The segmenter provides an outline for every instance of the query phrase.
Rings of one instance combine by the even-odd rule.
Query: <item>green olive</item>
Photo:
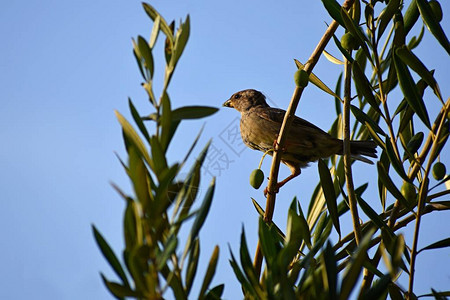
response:
[[[264,174],[262,170],[260,169],[254,169],[250,175],[250,184],[253,188],[257,189],[260,187],[264,180]]]
[[[352,50],[357,50],[359,47],[358,43],[354,36],[349,32],[348,32],[344,34],[341,39],[341,44],[343,48],[349,51]]]
[[[435,0],[433,0],[429,2],[430,7],[437,22],[439,22],[442,20],[443,16],[443,14],[441,6],[439,2]]]
[[[446,173],[446,169],[445,165],[441,162],[436,162],[433,167],[432,172],[433,177],[437,180],[441,180],[445,177]]]
[[[412,183],[405,181],[402,186],[401,188],[401,192],[404,197],[408,202],[413,203],[416,201],[416,191],[414,186]]]
[[[308,85],[309,81],[309,76],[307,72],[302,69],[298,69],[294,75],[294,80],[296,85],[300,87],[305,87]]]

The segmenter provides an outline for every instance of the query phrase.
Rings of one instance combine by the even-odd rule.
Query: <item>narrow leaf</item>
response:
[[[187,253],[191,249],[192,243],[197,237],[201,228],[203,225],[210,208],[212,201],[215,188],[215,178],[214,176],[206,193],[204,199],[197,215],[192,226],[191,230],[186,246],[185,251],[183,255],[183,260]]]
[[[313,73],[311,71],[311,73],[309,76],[309,81],[325,92],[339,99],[341,98],[337,95],[327,86]],[[294,59],[294,61],[298,69],[304,69],[305,66],[299,61],[296,59]]]
[[[446,238],[446,239],[441,240],[437,242],[431,244],[425,247],[418,251],[418,253],[419,253],[424,250],[437,249],[439,248],[450,247],[450,238]]]
[[[352,65],[352,71],[353,77],[357,90],[363,95],[366,100],[371,106],[374,109],[380,114],[381,114],[381,112],[379,108],[379,104],[375,97],[373,93],[372,86],[371,86],[369,81],[361,69],[358,63],[354,62]]]
[[[345,28],[345,26],[341,16],[341,6],[337,1],[333,0],[322,0],[322,2],[325,8],[328,12],[331,17],[335,20],[342,26]]]
[[[387,26],[390,22],[395,13],[400,9],[400,5],[401,1],[399,0],[391,0],[386,7],[382,12],[380,15],[379,20],[378,31],[378,35],[377,39],[379,40],[382,35],[384,32]]]
[[[378,124],[373,121],[369,116],[357,107],[353,105],[351,105],[351,108],[350,108],[353,114],[359,122],[365,125],[365,123],[369,123],[372,128],[378,133],[384,136],[386,136],[386,133],[380,128]]]
[[[420,96],[413,79],[407,67],[396,54],[393,57],[400,87],[408,103],[415,112],[428,128],[431,128],[429,117],[427,112],[426,107],[421,96]]]
[[[219,108],[207,106],[185,106],[173,110],[172,113],[172,120],[174,121],[178,121],[188,119],[197,119],[206,117],[211,115],[217,112]]]
[[[116,116],[120,123],[122,127],[124,133],[128,140],[134,144],[139,153],[145,160],[150,166],[153,170],[154,168],[153,162],[151,159],[146,147],[137,133],[129,122],[117,111],[115,111]]]
[[[160,20],[160,25],[161,29],[169,40],[170,40],[173,45],[173,32],[172,30],[166,21],[151,5],[147,3],[143,3],[142,5],[143,5],[145,11],[150,18],[155,22],[158,17]]]
[[[340,230],[339,217],[337,207],[336,194],[330,172],[327,166],[323,160],[319,159],[318,164],[318,168],[320,177],[320,181],[325,198],[327,205],[328,210],[332,220],[335,228],[340,237]]]
[[[406,64],[413,70],[431,87],[438,98],[442,101],[442,96],[438,85],[433,75],[416,55],[405,46],[396,49],[396,53],[405,64]]]
[[[380,180],[390,193],[406,207],[411,210],[410,206],[408,202],[397,188],[390,177],[388,173],[381,162],[377,162],[378,174]]]
[[[103,282],[107,288],[115,297],[119,299],[123,299],[125,297],[134,297],[136,298],[141,297],[140,293],[134,291],[128,286],[124,286],[120,284],[113,282],[109,281],[102,273],[101,276]]]
[[[450,43],[444,31],[439,23],[434,16],[434,14],[427,0],[415,0],[421,16],[428,29],[435,37],[445,50],[450,54]]]
[[[115,272],[126,286],[130,286],[125,273],[119,261],[114,253],[112,249],[94,225],[92,225],[92,228],[95,240],[105,258],[108,262]]]
[[[204,297],[207,290],[213,278],[215,273],[219,255],[219,247],[216,245],[211,256],[203,281],[200,291],[199,296],[200,300]]]
[[[129,106],[133,119],[138,127],[140,131],[144,136],[148,142],[150,140],[150,136],[142,120],[142,119],[136,109],[130,98],[128,98]]]

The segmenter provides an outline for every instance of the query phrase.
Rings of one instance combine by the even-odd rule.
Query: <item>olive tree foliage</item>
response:
[[[418,243],[421,221],[424,215],[450,209],[450,201],[444,199],[450,194],[449,178],[439,156],[449,139],[450,99],[444,99],[434,75],[434,70],[430,70],[415,53],[414,48],[419,47],[426,30],[432,34],[440,45],[450,54],[450,44],[441,26],[442,10],[438,1],[416,0],[408,2],[397,0],[381,1],[347,0],[342,6],[334,0],[321,0],[333,20],[316,49],[333,63],[342,65],[343,71],[337,80],[334,92],[311,72],[318,59],[317,53],[313,53],[305,65],[296,59],[298,70],[295,76],[296,87],[289,109],[297,105],[303,89],[308,85],[304,77],[335,98],[336,119],[330,131],[333,136],[344,139],[344,144],[350,140],[374,140],[378,146],[379,158],[375,163],[378,176],[373,176],[373,180],[357,187],[353,184],[349,151],[342,156],[318,161],[320,181],[312,195],[307,211],[303,211],[299,201],[293,200],[288,212],[286,233],[271,221],[275,199],[267,198],[266,211],[253,199],[255,207],[261,216],[259,224],[259,242],[253,263],[250,257],[243,231],[238,259],[232,253],[231,264],[247,299],[346,299],[350,296],[362,299],[416,299],[414,292],[415,264],[422,252],[450,246],[450,237],[445,237],[419,250]],[[341,232],[340,221],[344,218],[352,218],[354,230],[348,233]],[[328,42],[334,42],[344,59],[338,59],[324,49]],[[413,239],[407,242],[399,230],[410,223],[414,228]],[[450,295],[450,291],[436,291],[432,289],[426,296],[442,298]],[[433,101],[441,107],[437,114],[430,114],[427,109]],[[396,279],[402,274],[408,277],[408,286],[401,286]],[[332,244],[328,238],[333,230],[340,237],[337,243]],[[413,37],[410,30],[416,24],[422,28],[419,35]],[[342,37],[335,36],[335,30],[340,26],[346,31]],[[369,184],[377,189],[379,195],[366,193]],[[276,173],[273,161],[269,179]],[[361,222],[360,212],[367,217],[367,222]],[[424,96],[427,89],[432,90],[431,96]],[[350,124],[350,113],[355,117],[354,123]],[[283,126],[277,141],[282,141]],[[284,124],[288,123],[289,116],[285,116]],[[265,263],[263,271],[261,262],[264,258]]]
[[[172,163],[168,161],[166,154],[172,139],[182,120],[203,118],[216,112],[217,108],[201,106],[188,106],[172,109],[168,89],[172,76],[189,38],[190,26],[189,16],[181,22],[176,30],[173,22],[169,24],[151,5],[144,3],[143,8],[153,22],[149,40],[139,35],[133,42],[133,50],[143,81],[142,85],[146,92],[153,112],[144,117],[138,112],[129,98],[129,106],[134,125],[120,113],[115,113],[122,128],[123,138],[128,158],[126,161],[120,161],[132,184],[134,195],[128,195],[115,185],[113,186],[126,203],[123,221],[124,245],[121,262],[99,231],[93,226],[94,237],[102,253],[120,280],[112,281],[101,274],[103,281],[110,292],[118,299],[129,297],[140,299],[163,299],[170,289],[176,299],[188,299],[192,294],[192,287],[197,274],[200,251],[199,232],[203,225],[211,205],[215,186],[215,179],[213,178],[202,200],[198,199],[198,187],[200,183],[201,167],[207,153],[209,143],[205,146],[183,180],[177,180],[177,176],[183,168],[197,143],[200,133],[183,155],[180,161]],[[217,265],[220,247],[216,246],[200,282],[201,289],[195,295],[200,299],[215,299],[220,297],[225,285],[210,286]],[[156,98],[153,87],[154,67],[153,50],[161,34],[165,36],[164,55],[166,64],[161,95]],[[182,239],[179,235],[180,230],[190,220],[187,239]],[[152,134],[148,128],[155,129]]]
[[[379,159],[375,162],[377,173],[371,181],[354,188],[349,155],[318,161],[319,182],[311,197],[309,207],[305,211],[295,197],[290,204],[284,233],[257,201],[252,199],[257,212],[255,219],[259,224],[257,253],[252,261],[243,229],[239,249],[230,249],[230,265],[246,299],[346,299],[350,296],[366,299],[414,299],[420,296],[428,296],[440,299],[450,295],[450,291],[431,291],[426,295],[414,295],[415,264],[422,252],[450,246],[450,237],[445,237],[421,249],[417,248],[423,215],[449,211],[450,178],[440,157],[449,137],[450,99],[445,99],[434,76],[434,70],[430,70],[415,53],[414,48],[419,47],[425,32],[431,33],[440,45],[450,54],[450,44],[441,25],[442,11],[437,0],[387,1],[347,0],[342,6],[334,0],[321,0],[333,21],[317,48],[321,51],[304,65],[297,60],[295,108],[309,80],[335,99],[336,119],[329,133],[345,141],[373,139],[378,144]],[[174,71],[189,38],[189,16],[175,28],[175,22],[169,23],[149,3],[142,6],[154,24],[148,39],[139,36],[133,42],[133,49],[152,111],[148,114],[140,114],[129,99],[132,122],[116,111],[121,126],[128,160],[119,160],[132,183],[133,195],[129,195],[113,185],[126,204],[123,221],[124,246],[120,259],[93,225],[94,237],[102,253],[118,277],[114,280],[101,276],[107,288],[116,298],[159,299],[174,297],[178,299],[220,299],[225,285],[211,286],[219,255],[219,247],[215,248],[200,279],[198,269],[200,250],[199,234],[212,202],[215,184],[213,179],[203,199],[197,199],[202,164],[207,154],[208,143],[200,153],[184,180],[176,179],[198,142],[198,136],[177,163],[168,162],[166,153],[177,129],[183,120],[207,117],[218,110],[212,107],[190,106],[172,109],[168,89]],[[321,53],[332,63],[343,65],[334,92],[311,72]],[[154,47],[161,35],[165,36],[164,49],[165,69],[161,95],[157,98],[153,88],[154,66]],[[407,241],[399,231],[408,224],[414,227],[413,241]],[[354,228],[352,232],[341,232],[340,220],[345,218],[352,219]],[[333,55],[324,49],[328,42],[335,43],[340,52]],[[432,101],[441,105],[438,114],[430,114],[428,107]],[[396,281],[401,273],[408,278],[409,286],[402,286]],[[410,34],[414,24],[422,29],[416,37]],[[186,239],[178,235],[183,225],[189,234]],[[338,242],[332,243],[329,237],[333,231],[339,236]],[[346,30],[341,38],[334,34],[339,26]],[[196,279],[201,290],[192,293],[192,287]],[[377,194],[366,193],[369,185],[376,188]],[[358,213],[364,213],[367,221],[361,222]],[[355,117],[354,123],[350,123],[349,113]]]

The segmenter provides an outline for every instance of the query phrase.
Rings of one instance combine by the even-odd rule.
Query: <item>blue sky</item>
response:
[[[113,152],[125,157],[120,129],[113,112],[115,108],[128,116],[127,97],[131,97],[142,114],[152,112],[140,84],[141,78],[133,57],[131,39],[139,34],[148,37],[152,24],[137,1],[29,1],[25,3],[16,1],[5,2],[0,13],[0,33],[3,41],[0,45],[0,86],[1,103],[0,134],[4,143],[0,150],[0,185],[2,192],[0,207],[0,225],[2,236],[0,282],[3,298],[9,299],[112,299],[99,278],[99,271],[114,279],[113,273],[105,262],[93,240],[90,226],[94,222],[117,252],[122,250],[122,213],[125,205],[108,183],[114,182],[130,193],[130,184]],[[253,88],[263,91],[274,105],[286,109],[294,88],[293,75],[295,68],[293,58],[306,61],[330,20],[319,1],[311,1],[306,5],[298,1],[286,1],[282,4],[271,1],[222,1],[156,1],[151,3],[169,20],[183,18],[189,13],[191,17],[191,36],[169,90],[174,108],[185,105],[202,105],[219,106],[233,93],[244,88]],[[237,123],[238,112],[223,109],[208,119],[183,123],[169,154],[172,161],[184,152],[201,127],[205,123],[201,144],[212,138],[215,151],[230,160],[220,172],[212,164],[208,170],[217,177],[216,196],[204,229],[201,233],[203,264],[207,261],[216,243],[222,251],[214,283],[225,283],[225,298],[240,299],[241,291],[229,265],[228,245],[237,252],[241,228],[244,223],[252,253],[256,243],[257,216],[249,197],[264,203],[261,190],[256,191],[247,184],[250,172],[258,166],[261,154],[238,146],[224,134]],[[450,252],[444,249],[421,254],[417,262],[417,293],[426,293],[430,287],[443,290],[450,285]],[[277,203],[274,220],[284,227],[288,206],[296,194],[305,210],[318,177],[317,168],[315,163],[283,189]],[[311,85],[301,100],[297,114],[326,130],[334,119],[334,100]],[[430,69],[435,69],[444,99],[449,95],[450,62],[447,55],[427,31],[423,43],[415,52]],[[450,235],[449,212],[424,217],[419,245],[423,246]],[[322,58],[314,72],[332,88],[341,69]],[[375,167],[358,165],[355,169],[356,186],[365,183],[376,171]],[[437,112],[436,99],[428,92],[426,97],[432,120]],[[449,18],[445,15],[441,27],[449,29]],[[205,173],[202,186],[207,187],[211,177]],[[411,243],[411,225],[403,231]],[[267,174],[271,160],[266,160],[262,167]],[[448,148],[440,160],[449,162]],[[289,174],[287,168],[282,167],[281,176]],[[162,50],[155,57],[162,63]],[[343,220],[343,226],[349,230],[351,225]],[[329,52],[339,55],[333,46]],[[443,1],[445,13],[448,3]]]

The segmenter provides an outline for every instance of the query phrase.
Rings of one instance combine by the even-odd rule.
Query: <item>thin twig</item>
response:
[[[343,117],[343,125],[344,129],[343,131],[344,135],[343,140],[344,168],[350,211],[351,213],[356,243],[359,244],[361,239],[361,230],[358,213],[356,196],[354,191],[354,187],[352,173],[351,165],[352,165],[351,159],[350,142],[350,112],[351,90],[351,62],[345,59],[344,76],[344,94]]]

